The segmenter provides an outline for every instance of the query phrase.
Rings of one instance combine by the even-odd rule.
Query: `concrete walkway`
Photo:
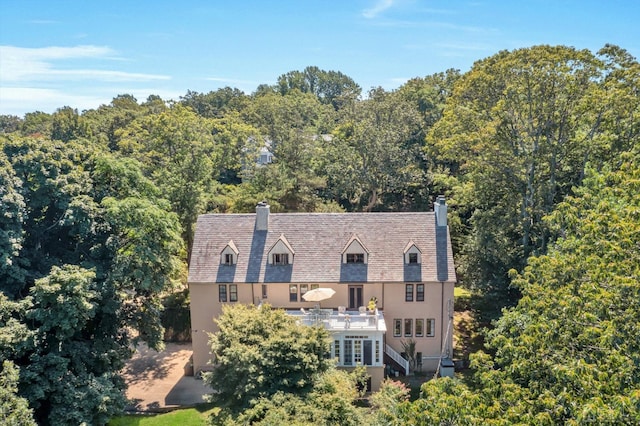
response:
[[[144,345],[139,346],[131,360],[126,364],[123,375],[128,386],[127,398],[132,402],[126,411],[163,411],[184,406],[190,406],[203,402],[203,396],[211,392],[210,388],[204,384],[203,380],[196,379],[192,376],[184,376],[185,368],[192,353],[191,344],[185,344],[167,343],[164,351],[157,352],[148,348]]]

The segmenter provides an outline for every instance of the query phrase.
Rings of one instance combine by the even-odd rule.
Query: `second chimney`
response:
[[[447,226],[447,207],[444,195],[438,196],[434,205],[434,210],[436,217],[436,226]]]
[[[256,207],[256,215],[255,230],[260,231],[268,231],[268,226],[270,207],[266,201],[261,201],[263,202],[258,203]]]

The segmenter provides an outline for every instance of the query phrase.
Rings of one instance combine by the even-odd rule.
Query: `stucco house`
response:
[[[326,327],[332,336],[331,354],[341,369],[365,365],[371,377],[371,390],[377,390],[385,372],[409,373],[408,365],[401,355],[404,342],[415,341],[416,367],[426,371],[436,371],[443,360],[452,357],[452,326],[455,271],[447,220],[447,208],[444,197],[438,197],[431,212],[399,213],[271,213],[267,203],[259,203],[254,214],[205,214],[198,218],[190,262],[188,282],[190,291],[194,370],[210,369],[209,334],[217,330],[213,319],[219,316],[223,305],[236,303],[255,304],[267,303],[295,315],[301,323]],[[316,288],[330,288],[336,292],[332,297],[318,302],[304,301],[305,293]],[[373,310],[366,308],[372,298],[378,302]]]

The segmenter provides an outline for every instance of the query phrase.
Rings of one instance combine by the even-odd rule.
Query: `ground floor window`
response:
[[[404,322],[404,336],[407,337],[412,337],[413,335],[413,320],[411,319],[405,319]]]
[[[427,337],[431,337],[435,336],[435,319],[427,319],[426,322],[426,335]]]
[[[297,302],[298,300],[298,286],[295,284],[291,284],[290,287],[289,291],[290,295],[290,302]]]
[[[378,338],[371,336],[365,336],[351,335],[334,340],[333,347],[333,352],[332,356],[338,360],[338,365],[345,366],[354,366],[361,365],[368,366],[381,365],[382,361],[382,335]]]
[[[401,334],[402,320],[400,319],[394,319],[394,324],[393,333],[394,337],[401,337],[402,333]]]

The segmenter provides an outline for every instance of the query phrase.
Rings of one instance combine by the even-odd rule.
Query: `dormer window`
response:
[[[364,253],[347,253],[346,256],[346,263],[364,263]]]
[[[421,254],[420,250],[413,241],[409,241],[409,243],[405,246],[404,253],[404,260],[405,264],[413,265],[422,264]]]
[[[268,262],[272,265],[289,265],[293,263],[293,258],[295,254],[293,249],[284,235],[281,235],[277,241],[271,247],[268,252]]]
[[[271,256],[273,256],[272,263],[275,265],[285,265],[289,264],[289,257],[288,253],[275,253]]]
[[[221,253],[220,257],[220,261],[222,265],[232,266],[236,264],[237,262],[239,252],[232,239],[224,248]]]
[[[342,252],[342,259],[343,263],[352,264],[364,264],[368,263],[368,257],[369,253],[368,251],[360,239],[354,234],[349,240],[345,246]]]

